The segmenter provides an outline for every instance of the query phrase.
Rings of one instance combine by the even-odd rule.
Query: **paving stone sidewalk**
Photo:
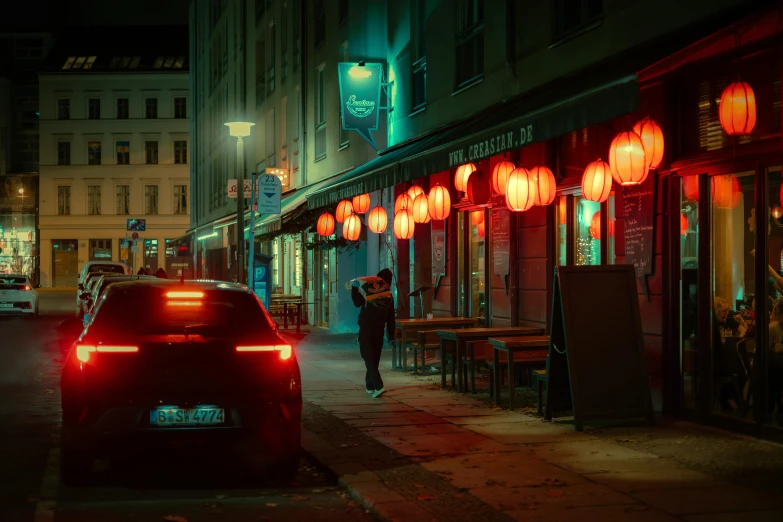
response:
[[[337,475],[341,485],[378,517],[389,520],[460,520],[613,521],[782,521],[783,513],[783,446],[683,423],[662,422],[659,426],[599,427],[578,434],[567,421],[546,422],[531,413],[530,404],[514,412],[492,407],[485,395],[463,395],[439,389],[440,376],[416,376],[390,371],[390,353],[385,352],[380,365],[388,393],[376,400],[364,393],[364,368],[354,336],[329,334],[314,330],[299,343],[297,351],[303,375],[305,402],[303,446],[310,456]]]

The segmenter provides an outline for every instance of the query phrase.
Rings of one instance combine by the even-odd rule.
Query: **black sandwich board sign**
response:
[[[584,421],[644,418],[651,425],[654,421],[649,381],[646,368],[641,320],[634,265],[605,265],[601,266],[556,266],[554,274],[550,345],[547,367],[548,380],[545,419],[551,420],[554,412],[573,411],[576,431],[583,431]]]

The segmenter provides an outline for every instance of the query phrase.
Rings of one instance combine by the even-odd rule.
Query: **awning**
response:
[[[589,126],[601,123],[632,112],[638,108],[639,88],[636,75],[630,74],[607,81],[604,75],[596,75],[587,80],[569,79],[514,99],[495,105],[483,112],[455,123],[419,140],[390,151],[353,170],[327,187],[315,192],[307,198],[308,208],[313,209],[335,204],[342,199],[392,186],[454,168],[461,164],[484,159],[494,155],[546,140]]]

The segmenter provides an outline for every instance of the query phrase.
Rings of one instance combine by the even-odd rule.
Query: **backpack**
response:
[[[365,299],[365,307],[386,308],[393,306],[393,298],[390,286],[381,278],[376,276],[365,276],[355,278],[350,282],[352,286],[357,288],[360,294]]]

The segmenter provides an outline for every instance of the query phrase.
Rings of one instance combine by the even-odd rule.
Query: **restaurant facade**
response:
[[[559,265],[633,264],[636,270],[646,359],[655,410],[756,435],[779,438],[781,385],[779,326],[767,320],[781,296],[783,241],[781,120],[782,38],[779,6],[723,17],[639,47],[631,52],[479,110],[475,114],[391,146],[372,161],[345,174],[308,197],[308,208],[327,212],[345,222],[323,231],[378,244],[394,237],[391,263],[395,269],[399,317],[469,316],[486,326],[547,325],[550,320],[554,269]],[[388,226],[380,235],[367,230],[372,211],[357,215],[361,234],[343,230],[357,222],[340,215],[339,204],[365,194],[386,210]],[[427,195],[427,216],[417,214],[418,204],[407,209],[415,224],[395,223],[407,196]],[[503,183],[519,167],[535,180],[535,189],[519,189],[520,176]],[[626,157],[638,143],[647,162],[642,172]],[[424,284],[424,303],[404,296]],[[595,181],[622,169],[610,186]],[[723,322],[726,305],[739,324]]]

